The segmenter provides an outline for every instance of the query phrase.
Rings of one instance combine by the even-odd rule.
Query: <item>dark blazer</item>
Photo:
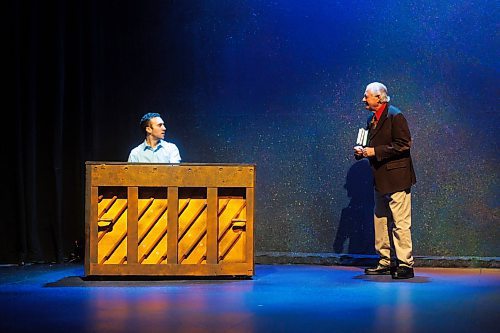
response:
[[[410,153],[410,148],[412,143],[410,131],[406,120],[400,110],[392,105],[386,104],[386,107],[381,116],[375,128],[372,123],[374,114],[370,115],[367,121],[367,128],[369,131],[369,138],[367,146],[375,148],[375,157],[369,158],[374,177],[375,189],[382,194],[386,194],[409,189],[412,185],[416,183],[416,178]]]

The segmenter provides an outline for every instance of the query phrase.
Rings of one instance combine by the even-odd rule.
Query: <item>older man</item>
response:
[[[367,121],[367,127],[369,140],[366,147],[356,146],[354,150],[356,159],[368,158],[374,175],[374,185],[375,207],[374,212],[375,248],[379,256],[378,266],[365,269],[365,274],[372,275],[386,275],[391,274],[394,279],[405,279],[414,277],[411,232],[411,196],[410,187],[417,182],[410,153],[411,137],[407,122],[401,111],[395,107],[389,104],[390,98],[387,94],[387,87],[378,81],[369,84],[366,88],[363,100],[366,109],[372,112]]]
[[[166,128],[160,114],[156,113],[147,113],[141,118],[140,125],[145,133],[145,141],[131,151],[129,155],[128,162],[151,163],[180,163],[181,159],[178,148],[175,144],[167,142],[163,140],[166,132]]]

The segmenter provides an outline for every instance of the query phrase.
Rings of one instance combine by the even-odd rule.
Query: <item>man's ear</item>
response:
[[[152,133],[152,128],[148,126],[145,128],[147,133],[150,134]]]

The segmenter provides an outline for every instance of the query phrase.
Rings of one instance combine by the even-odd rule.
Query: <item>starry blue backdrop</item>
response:
[[[94,130],[94,160],[125,161],[131,148],[143,139],[137,124],[143,112],[161,112],[167,125],[167,138],[178,145],[184,162],[253,163],[257,164],[256,251],[303,252],[373,253],[372,205],[372,181],[367,163],[353,160],[352,150],[359,127],[363,126],[367,113],[361,103],[366,84],[379,80],[387,85],[393,104],[402,110],[409,122],[414,144],[412,151],[418,182],[413,191],[413,239],[415,255],[458,256],[496,256],[500,255],[499,230],[498,124],[499,71],[498,6],[497,1],[402,1],[252,0],[244,1],[201,1],[99,2],[93,28],[97,39],[93,41],[93,105],[99,125]]]

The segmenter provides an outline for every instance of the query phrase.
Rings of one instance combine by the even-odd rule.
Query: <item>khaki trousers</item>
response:
[[[380,255],[379,264],[386,266],[390,265],[391,261],[401,266],[413,267],[414,261],[412,254],[411,225],[411,195],[410,191],[402,191],[383,195],[375,190],[374,228],[375,230],[375,251]]]

